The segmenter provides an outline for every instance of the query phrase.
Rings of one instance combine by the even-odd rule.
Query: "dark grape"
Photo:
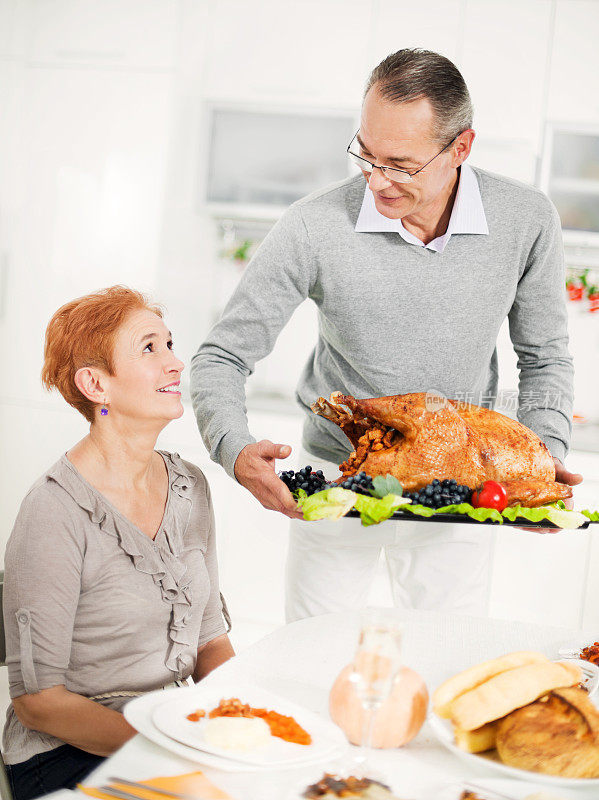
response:
[[[283,471],[279,473],[279,477],[293,494],[301,489],[310,495],[320,491],[325,488],[329,488],[329,485],[324,477],[322,469],[312,473],[312,467],[309,464],[296,472],[292,470]]]
[[[432,482],[422,487],[417,491],[405,493],[406,498],[410,499],[414,504],[418,504],[433,508],[439,508],[447,506],[471,501],[472,491],[466,485],[459,485],[455,479],[445,479],[441,481],[435,478]]]
[[[371,495],[371,490],[375,489],[373,483],[371,476],[366,475],[363,471],[347,478],[339,485],[343,488],[348,489],[357,493],[367,495]]]

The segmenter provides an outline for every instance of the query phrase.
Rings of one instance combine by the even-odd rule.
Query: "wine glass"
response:
[[[390,695],[402,665],[401,652],[402,627],[399,620],[398,612],[393,609],[368,609],[362,614],[359,638],[350,679],[354,684],[357,695],[365,712],[361,735],[360,749],[355,758],[356,769],[364,775],[372,748],[372,738],[377,712]]]

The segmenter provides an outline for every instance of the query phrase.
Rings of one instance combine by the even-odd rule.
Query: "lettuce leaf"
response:
[[[354,505],[358,495],[351,491],[338,487],[332,487],[309,496],[303,491],[298,492],[298,505],[301,509],[305,520],[313,521],[323,519],[335,520],[339,519],[349,512]]]
[[[468,503],[464,503],[433,509],[420,505],[412,505],[401,509],[422,516],[430,517],[442,513],[464,514],[480,522],[490,520],[501,523],[506,519],[513,522],[518,518],[537,523],[547,520],[561,528],[574,529],[581,526],[589,515],[594,514],[597,521],[599,521],[599,512],[576,512],[567,510],[563,501],[536,508],[517,506],[507,508],[501,513],[495,509],[483,508],[475,508]]]
[[[577,511],[570,511],[559,505],[560,501],[556,503],[534,508],[523,507],[519,505],[507,508],[502,513],[505,518],[513,522],[518,518],[522,518],[528,521],[537,523],[547,520],[561,528],[566,529],[576,529],[586,522],[586,516]]]
[[[467,503],[460,503],[447,506],[436,509],[421,505],[411,505],[401,509],[405,511],[421,516],[428,517],[443,513],[462,514],[469,516],[479,522],[483,522],[490,520],[502,523],[503,518],[500,512],[495,509],[483,508],[475,508],[471,505]]]
[[[367,526],[379,523],[391,517],[396,509],[401,506],[407,506],[411,501],[392,493],[390,493],[381,498],[374,497],[359,494],[356,496],[355,507],[360,514],[362,525]]]
[[[359,494],[339,487],[333,487],[309,496],[301,489],[297,492],[298,506],[302,509],[304,520],[318,520],[322,519],[337,520],[344,516],[355,506],[365,527],[389,519],[397,509],[420,516],[431,517],[441,514],[463,514],[479,522],[493,521],[501,524],[505,519],[513,522],[519,518],[536,524],[546,520],[563,529],[576,529],[589,520],[599,523],[599,511],[584,510],[580,512],[570,511],[565,508],[565,504],[561,501],[535,508],[516,506],[507,508],[501,513],[495,509],[485,508],[475,508],[467,503],[455,504],[436,509],[418,504],[410,504],[410,501],[394,493],[389,493],[381,498]]]

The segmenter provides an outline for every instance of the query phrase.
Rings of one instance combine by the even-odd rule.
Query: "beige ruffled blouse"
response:
[[[163,519],[154,541],[136,527],[79,473],[65,455],[31,488],[23,502],[7,546],[5,562],[4,613],[10,692],[12,698],[62,684],[70,691],[89,697],[116,691],[150,691],[191,675],[199,647],[225,632],[219,590],[213,513],[208,484],[201,470],[174,454],[160,451],[169,474],[169,488]],[[64,743],[53,736],[23,728],[10,705],[2,739],[5,763],[16,764]],[[119,710],[130,698],[122,697],[99,701]]]

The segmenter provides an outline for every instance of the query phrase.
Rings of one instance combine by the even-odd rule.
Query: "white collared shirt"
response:
[[[407,243],[427,248],[436,252],[442,252],[453,234],[481,234],[488,235],[489,232],[477,178],[471,167],[464,163],[460,169],[459,183],[451,215],[446,232],[425,245],[422,241],[403,226],[401,219],[389,219],[377,210],[372,192],[367,184],[364,197],[355,228],[356,232],[397,232]]]

